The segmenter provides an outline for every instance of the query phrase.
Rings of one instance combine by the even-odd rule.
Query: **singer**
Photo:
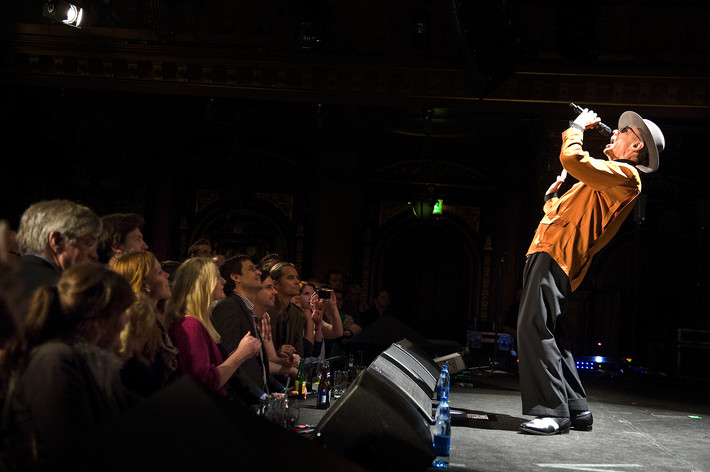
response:
[[[642,188],[640,173],[654,173],[659,167],[659,154],[665,147],[664,136],[657,125],[629,110],[623,113],[604,150],[607,159],[592,158],[583,148],[583,131],[595,128],[601,121],[595,112],[584,108],[563,133],[560,160],[564,170],[546,192],[543,217],[538,226],[527,254],[517,328],[520,384],[523,414],[536,417],[521,424],[520,429],[526,433],[544,435],[568,433],[569,429],[592,430],[593,418],[588,406],[585,392],[575,366],[562,326],[570,295],[581,283],[595,254],[607,245],[631,211]],[[568,173],[579,181],[558,199],[557,194]]]

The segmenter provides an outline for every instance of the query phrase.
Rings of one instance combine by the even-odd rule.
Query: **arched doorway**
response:
[[[301,262],[302,238],[287,216],[293,199],[286,195],[258,195],[257,198],[242,201],[240,206],[231,205],[228,201],[218,200],[197,215],[196,223],[190,233],[191,240],[206,238],[210,240],[216,253],[229,257],[238,254],[248,254],[256,262],[266,254],[277,253],[284,260],[288,260],[299,266]]]
[[[443,217],[436,220],[421,222],[408,212],[390,223],[383,230],[373,253],[375,272],[372,283],[373,295],[381,288],[388,290],[391,296],[391,307],[394,316],[424,336],[431,339],[450,340],[465,343],[467,327],[478,311],[480,299],[481,275],[481,257],[469,229],[452,217]]]

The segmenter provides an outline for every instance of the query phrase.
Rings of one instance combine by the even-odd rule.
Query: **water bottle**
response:
[[[439,379],[437,383],[437,400],[441,401],[442,397],[444,396],[448,397],[450,388],[450,374],[448,370],[448,365],[444,365],[441,371]]]
[[[434,427],[433,442],[433,446],[436,456],[431,465],[437,468],[447,468],[449,464],[451,429],[451,419],[450,410],[448,402],[448,395],[443,395],[441,399],[436,411],[436,419]]]

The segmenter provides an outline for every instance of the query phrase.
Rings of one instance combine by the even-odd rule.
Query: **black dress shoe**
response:
[[[586,431],[592,431],[593,417],[591,411],[587,410],[580,411],[570,410],[570,417],[571,425],[575,430]]]
[[[539,417],[521,424],[520,429],[524,432],[539,435],[546,435],[565,434],[569,433],[571,422],[569,418],[561,417]]]

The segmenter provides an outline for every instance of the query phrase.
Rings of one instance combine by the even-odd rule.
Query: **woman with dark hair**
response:
[[[98,262],[88,261],[74,265],[63,272],[57,284],[40,286],[35,292],[26,317],[17,335],[8,342],[2,366],[9,379],[6,402],[4,406],[2,423],[8,448],[37,446],[45,459],[55,458],[101,426],[113,420],[138,400],[122,386],[119,375],[121,362],[116,353],[119,345],[119,335],[125,324],[125,312],[135,297],[128,283],[123,277]]]

